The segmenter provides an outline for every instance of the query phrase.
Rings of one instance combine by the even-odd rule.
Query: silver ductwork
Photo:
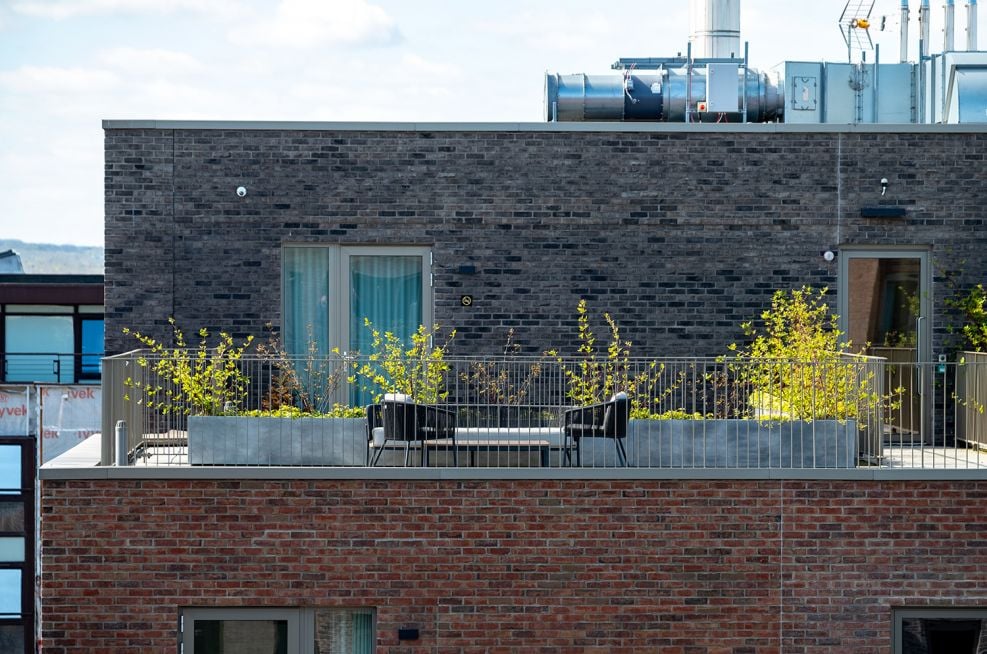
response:
[[[747,122],[769,122],[781,120],[784,112],[784,93],[767,74],[749,69],[745,85],[742,73],[736,75],[737,101],[725,111],[706,106],[708,79],[707,69],[693,68],[690,89],[688,68],[658,69],[651,73],[600,75],[568,74],[546,74],[546,121],[657,121],[680,122],[694,122],[739,122],[746,100]]]
[[[689,7],[690,27],[690,35],[689,40],[692,46],[694,56],[698,58],[736,58],[742,56],[740,33],[740,0],[691,0]]]

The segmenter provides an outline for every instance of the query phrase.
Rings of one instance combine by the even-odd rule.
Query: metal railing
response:
[[[818,362],[724,359],[632,359],[613,361],[518,356],[391,362],[390,377],[412,372],[416,381],[405,383],[406,400],[437,406],[455,414],[455,432],[446,439],[397,440],[369,427],[364,407],[386,391],[370,378],[384,369],[382,362],[343,356],[278,359],[245,356],[224,372],[201,372],[195,379],[161,373],[159,355],[137,351],[103,359],[103,434],[110,435],[120,420],[127,426],[122,465],[298,465],[325,466],[410,465],[527,467],[574,465],[577,442],[583,467],[740,468],[850,468],[862,466],[927,468],[987,466],[987,432],[982,410],[987,404],[987,360],[968,357],[955,364],[892,362],[880,357],[840,356]],[[630,418],[620,440],[627,456],[622,457],[613,434],[562,428],[565,410],[608,400],[617,392],[630,396]],[[113,438],[103,439],[103,464],[115,463]]]
[[[98,383],[101,375],[101,355],[97,354],[46,352],[10,352],[2,351],[0,355],[0,383]]]

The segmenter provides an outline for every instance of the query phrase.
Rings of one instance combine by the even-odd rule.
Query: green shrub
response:
[[[190,348],[185,339],[184,334],[172,317],[168,321],[172,327],[174,346],[167,346],[151,337],[125,328],[123,333],[131,334],[150,351],[150,355],[140,355],[137,360],[137,365],[154,375],[156,383],[147,382],[140,384],[129,377],[123,382],[139,396],[137,400],[166,415],[173,413],[212,416],[236,413],[245,395],[248,379],[240,370],[240,361],[254,339],[251,335],[238,344],[230,334],[220,331],[214,344],[209,343],[210,333],[204,328],[198,330],[199,342],[195,348]],[[132,399],[129,392],[126,399]]]
[[[958,330],[963,339],[962,347],[974,351],[982,352],[987,351],[987,301],[987,292],[982,284],[977,284],[964,295],[958,297],[950,298],[945,301],[946,305],[956,310],[962,315],[963,323]]]
[[[303,418],[361,418],[365,416],[365,409],[358,407],[350,407],[336,403],[327,412],[306,411],[294,406],[281,406],[275,409],[262,409],[246,411],[243,415],[249,417],[265,417],[298,419]]]
[[[590,325],[589,313],[585,299],[581,299],[577,305],[578,348],[574,363],[561,356],[557,350],[550,350],[545,354],[555,357],[560,365],[567,383],[567,396],[577,405],[586,405],[600,403],[608,400],[618,392],[627,393],[632,412],[651,414],[663,398],[672,393],[682,379],[682,374],[677,375],[671,385],[658,392],[658,382],[666,366],[653,360],[646,362],[634,362],[631,358],[632,341],[622,339],[618,325],[609,313],[604,313],[603,317],[608,329],[609,341],[604,352],[599,351],[596,338]]]
[[[449,344],[456,334],[455,330],[451,331],[442,345],[433,345],[439,334],[439,324],[428,330],[422,324],[411,336],[411,346],[407,348],[399,337],[388,331],[382,332],[374,326],[370,320],[365,318],[365,326],[371,333],[371,351],[364,360],[354,365],[356,376],[363,380],[363,390],[370,392],[376,404],[387,393],[404,394],[421,403],[436,403],[447,398],[448,393],[445,389],[446,376],[450,366],[444,359]]]
[[[792,419],[809,420],[821,418],[845,419],[857,416],[864,405],[874,406],[879,400],[872,391],[872,375],[861,370],[859,365],[846,359],[851,345],[837,327],[837,316],[831,314],[826,301],[827,288],[818,290],[806,286],[797,290],[774,292],[770,307],[761,314],[759,323],[747,322],[741,325],[744,335],[752,339],[744,349],[733,344],[728,348],[738,357],[730,364],[736,381],[749,392],[749,407],[759,419]]]

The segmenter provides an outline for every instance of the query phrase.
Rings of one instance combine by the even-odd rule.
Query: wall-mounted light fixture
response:
[[[236,193],[238,197],[242,198],[246,196],[247,195],[247,191],[246,187],[242,186],[238,186],[236,189]]]
[[[882,197],[886,195],[887,190],[889,182],[890,181],[886,178],[882,178],[880,181],[881,187],[881,195]]]
[[[832,249],[828,249],[824,251],[823,250],[822,255],[823,259],[827,262],[831,262],[835,260],[836,254]]]

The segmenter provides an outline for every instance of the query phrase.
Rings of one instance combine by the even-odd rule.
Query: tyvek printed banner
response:
[[[101,388],[97,386],[80,386],[39,386],[42,416],[42,429],[41,460],[45,463],[65,452],[101,429]]]
[[[29,436],[30,422],[30,387],[22,386],[0,386],[0,435],[7,436]]]

